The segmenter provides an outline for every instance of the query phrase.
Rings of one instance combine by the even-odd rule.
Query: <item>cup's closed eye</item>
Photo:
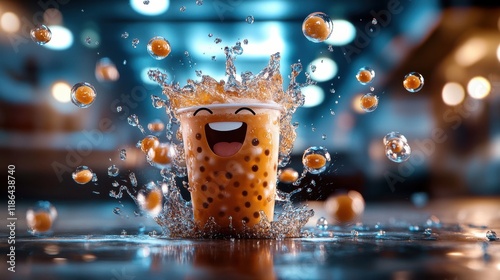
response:
[[[198,109],[193,113],[193,116],[195,116],[199,113],[203,111],[207,111],[208,113],[213,114],[213,113],[210,109],[203,107]]]
[[[256,113],[250,108],[246,107],[242,107],[235,111],[235,114],[237,114],[241,112],[246,112],[244,113],[248,112],[253,113],[251,114],[256,115]]]

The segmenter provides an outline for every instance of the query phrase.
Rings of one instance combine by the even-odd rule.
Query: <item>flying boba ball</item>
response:
[[[401,163],[405,161],[410,157],[411,153],[411,149],[404,135],[403,135],[398,132],[390,132],[385,136],[383,140],[385,147],[385,153],[387,158],[392,161],[397,163]]]
[[[329,38],[332,33],[333,29],[333,23],[330,17],[326,14],[322,12],[315,12],[308,15],[303,22],[302,26],[302,30],[304,35],[308,40],[316,43],[325,41]]]

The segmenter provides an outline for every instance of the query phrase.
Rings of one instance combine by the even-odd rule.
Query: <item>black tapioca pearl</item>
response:
[[[249,222],[249,218],[248,217],[244,217],[242,220],[243,222],[248,223]]]
[[[199,170],[202,172],[206,171],[205,170],[205,167],[204,166],[200,166]]]
[[[197,152],[200,153],[202,152],[202,148],[201,147],[197,147]]]
[[[270,152],[269,149],[266,149],[264,153],[265,153],[266,156],[269,156]]]
[[[250,161],[250,157],[249,156],[245,156],[244,159],[246,162]]]
[[[246,208],[250,208],[251,204],[251,203],[247,201],[248,202],[244,202],[246,203],[244,204]]]
[[[202,185],[201,188],[202,191],[207,191],[208,187],[206,185]]]
[[[223,193],[219,193],[218,196],[218,198],[222,200],[223,198],[224,200],[224,194]]]
[[[242,194],[243,196],[247,196],[248,194],[248,192],[247,191],[243,191]]]
[[[240,207],[238,206],[234,208],[235,213],[236,212],[239,212],[240,211]]]
[[[259,145],[259,140],[256,138],[255,137],[252,141],[252,145],[255,146]]]
[[[263,174],[265,178],[266,177],[268,176],[268,172],[264,172]]]
[[[267,187],[268,186],[268,182],[266,181],[263,182],[263,187]]]
[[[259,218],[260,217],[260,213],[258,212],[254,212],[253,214],[254,218]]]
[[[253,165],[251,169],[253,170],[251,171],[257,172],[258,170],[258,166],[257,165]]]
[[[202,204],[205,209],[209,207],[209,204],[205,202]]]
[[[228,172],[226,172],[225,176],[227,179],[231,179],[233,177],[232,173]]]
[[[224,189],[225,191],[225,187],[223,185],[219,185],[219,190],[223,191]]]
[[[257,198],[259,201],[262,200],[262,195],[258,195]]]
[[[236,188],[238,188],[240,185],[241,184],[237,181],[233,183],[233,186]]]
[[[207,156],[205,156],[204,159],[205,161],[209,161],[211,159]]]
[[[252,182],[250,185],[251,188],[254,188],[255,186],[254,182],[253,184]]]
[[[213,202],[213,198],[212,197],[208,197],[207,200],[210,204],[211,203]]]
[[[258,157],[256,157],[255,160],[255,162],[258,162],[256,163],[260,162],[260,158]]]
[[[200,133],[197,133],[195,137],[196,137],[197,140],[201,140],[202,136]]]

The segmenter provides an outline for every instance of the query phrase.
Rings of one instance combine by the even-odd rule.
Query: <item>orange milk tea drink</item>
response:
[[[202,227],[213,217],[216,224],[220,227],[221,233],[233,231],[240,232],[244,229],[244,224],[249,230],[260,221],[263,213],[268,220],[273,219],[277,177],[279,142],[281,106],[275,103],[264,103],[253,100],[246,103],[220,104],[211,104],[184,108],[177,111],[180,120],[185,152],[186,164],[195,222]]]

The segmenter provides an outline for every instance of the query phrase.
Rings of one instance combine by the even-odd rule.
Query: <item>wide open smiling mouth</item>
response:
[[[205,133],[207,142],[213,153],[219,156],[224,157],[228,157],[233,155],[237,153],[241,148],[245,139],[246,135],[247,128],[247,124],[243,122],[213,122],[205,124]]]

